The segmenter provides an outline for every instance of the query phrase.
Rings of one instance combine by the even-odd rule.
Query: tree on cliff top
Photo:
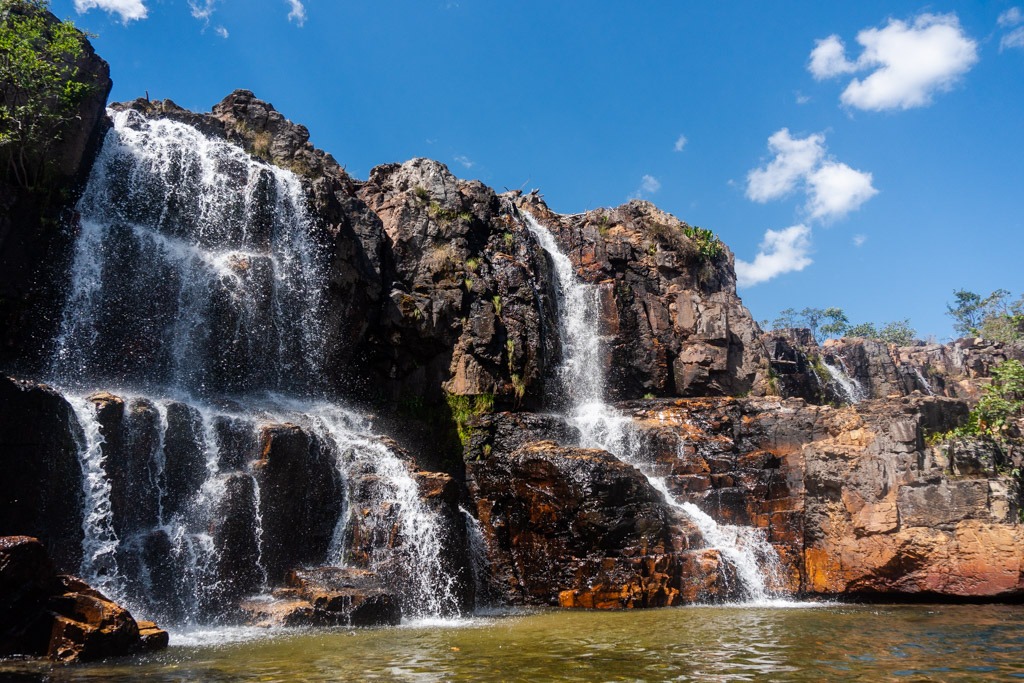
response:
[[[994,341],[1006,343],[1018,343],[1024,340],[1024,296],[1015,301],[1010,301],[1011,293],[1001,288],[985,297],[969,290],[954,290],[955,302],[947,305],[947,312],[954,320],[954,329],[960,334],[978,336]]]
[[[28,189],[36,187],[57,163],[49,153],[53,144],[59,140],[67,125],[77,118],[78,106],[94,86],[81,77],[79,64],[86,51],[86,38],[70,21],[58,21],[49,14],[47,0],[0,0],[0,164],[0,177]]]

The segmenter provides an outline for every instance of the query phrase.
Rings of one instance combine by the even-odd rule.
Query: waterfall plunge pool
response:
[[[826,679],[848,681],[908,680],[976,681],[1024,679],[1024,606],[992,605],[849,605],[821,604],[808,609],[700,606],[624,612],[544,611],[442,623],[413,623],[396,628],[316,631],[212,632],[172,639],[170,649],[159,654],[70,667],[8,662],[0,664],[0,680],[57,681],[469,681],[533,680],[558,681],[688,681],[729,680],[818,681]]]

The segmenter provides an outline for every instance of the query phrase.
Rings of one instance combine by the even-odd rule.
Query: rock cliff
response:
[[[962,424],[981,377],[1009,351],[980,341],[897,348],[870,341],[843,341],[819,347],[803,332],[763,335],[736,294],[732,253],[713,236],[643,202],[567,216],[552,212],[537,193],[497,193],[479,182],[457,179],[443,164],[425,159],[378,166],[364,182],[350,177],[330,155],[312,146],[308,132],[247,91],[235,91],[206,114],[191,113],[168,101],[136,100],[112,108],[182,122],[299,175],[313,220],[313,238],[329,251],[324,337],[326,398],[376,412],[383,436],[353,438],[324,416],[306,419],[248,404],[240,392],[199,403],[99,391],[82,399],[96,422],[97,465],[82,458],[87,440],[78,415],[61,395],[36,381],[0,380],[0,462],[9,476],[0,481],[0,534],[36,534],[62,570],[77,569],[88,524],[84,512],[86,465],[102,468],[118,567],[148,580],[125,585],[167,617],[244,618],[267,624],[393,624],[410,603],[398,588],[434,577],[440,612],[468,608],[476,601],[602,608],[654,607],[738,597],[735,563],[710,543],[678,503],[693,503],[720,524],[753,528],[776,551],[779,566],[766,569],[768,588],[781,594],[1019,599],[1023,593],[1020,461],[971,440],[934,445],[929,437]],[[558,415],[557,370],[564,356],[553,264],[529,227],[531,219],[550,230],[580,280],[597,288],[608,395],[629,424],[630,443],[666,487],[607,451],[579,447],[576,429]],[[414,547],[399,518],[413,510],[435,522],[441,550]],[[413,484],[400,491],[384,485],[398,472]],[[265,588],[274,593],[271,602],[246,599]],[[176,536],[165,529],[170,518],[185,531]],[[203,542],[182,550],[188,532]]]

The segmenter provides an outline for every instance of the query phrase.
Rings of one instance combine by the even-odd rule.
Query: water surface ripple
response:
[[[51,681],[419,681],[955,681],[1024,680],[1024,606],[842,606],[830,605],[806,609],[691,607],[625,612],[547,611],[517,616],[478,618],[446,623],[435,621],[384,629],[271,632],[254,641],[248,629],[238,641],[230,630],[209,632],[202,639],[181,638],[162,654],[74,667],[53,667],[11,662],[0,664],[0,680]]]

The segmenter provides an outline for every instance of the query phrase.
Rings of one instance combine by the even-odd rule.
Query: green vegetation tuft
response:
[[[97,84],[87,81],[87,75],[81,73],[78,64],[86,55],[86,37],[70,21],[50,22],[47,15],[49,3],[44,0],[3,0],[0,4],[0,165],[3,179],[26,189],[35,190],[47,184],[58,167],[59,158],[50,152],[67,129],[76,123],[80,103],[96,90]]]
[[[451,418],[455,425],[459,440],[464,450],[468,447],[472,434],[472,428],[469,423],[475,417],[492,412],[494,404],[494,393],[489,393],[474,395],[450,394],[446,392],[446,400],[451,414]]]
[[[990,383],[983,388],[982,396],[977,405],[969,414],[967,422],[962,426],[947,432],[932,434],[925,440],[930,446],[959,437],[981,437],[990,439],[1001,445],[1006,445],[1010,440],[1019,438],[1014,422],[1024,416],[1024,364],[1016,360],[1007,360],[992,368]]]

